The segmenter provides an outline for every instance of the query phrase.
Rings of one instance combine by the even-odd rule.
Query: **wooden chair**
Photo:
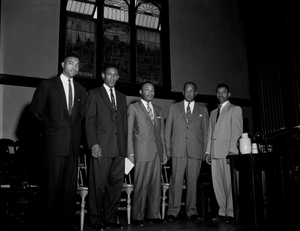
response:
[[[88,150],[86,150],[82,145],[81,147],[81,152],[79,157],[78,155],[78,166],[77,185],[77,194],[80,195],[81,199],[80,206],[80,231],[84,230],[83,229],[84,223],[84,217],[86,212],[85,207],[85,199],[88,193],[88,187],[85,186],[85,181],[87,177],[87,167],[86,154]]]
[[[5,138],[1,138],[3,139],[0,139],[0,149],[6,153],[9,154],[14,154],[16,153],[16,149],[15,142],[13,140]]]
[[[125,173],[124,180],[122,191],[126,193],[126,198],[122,198],[121,196],[121,203],[127,202],[125,206],[120,205],[118,209],[119,210],[126,210],[127,212],[127,222],[129,226],[131,222],[131,212],[132,208],[131,203],[131,194],[133,191],[133,184],[131,178],[132,173],[133,175],[133,169],[127,176]]]

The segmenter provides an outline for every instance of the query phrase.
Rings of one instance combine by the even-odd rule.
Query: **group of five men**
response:
[[[72,79],[79,71],[79,59],[73,55],[67,55],[62,63],[62,75],[41,82],[34,94],[31,105],[31,113],[40,124],[42,128],[42,133],[44,160],[44,201],[42,209],[44,227],[50,230],[73,230],[73,221],[77,179],[76,178],[79,151],[82,137],[82,121],[84,125],[87,144],[91,151],[90,161],[88,167],[88,222],[91,227],[97,230],[108,228],[122,229],[123,225],[118,222],[117,214],[123,185],[125,156],[134,164],[134,185],[132,218],[135,225],[143,226],[145,218],[150,222],[162,222],[160,211],[161,185],[161,164],[165,164],[170,158],[172,170],[170,184],[167,217],[167,221],[173,221],[177,219],[181,206],[182,188],[185,178],[186,188],[186,201],[185,212],[188,218],[193,221],[201,219],[198,215],[196,206],[197,198],[197,183],[203,159],[211,165],[213,185],[219,208],[219,214],[222,219],[233,219],[233,211],[229,165],[226,161],[226,156],[238,153],[236,142],[242,133],[243,127],[241,107],[231,104],[228,100],[230,93],[229,87],[221,83],[217,88],[217,97],[222,106],[212,111],[209,118],[207,108],[194,100],[197,94],[197,85],[192,82],[187,82],[183,89],[184,100],[171,105],[165,123],[162,108],[152,103],[155,93],[154,85],[150,82],[142,83],[140,90],[141,100],[127,106],[126,96],[114,88],[119,77],[118,68],[111,64],[106,66],[103,70],[102,77],[105,84],[86,93],[86,89]]]

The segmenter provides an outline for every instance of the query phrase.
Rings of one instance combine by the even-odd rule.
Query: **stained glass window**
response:
[[[163,69],[163,61],[162,56],[163,52],[163,48],[168,52],[169,48],[161,46],[163,32],[162,29],[162,19],[163,9],[167,7],[166,0],[81,0],[77,1],[73,0],[66,0],[66,21],[65,44],[65,53],[70,52],[75,53],[79,56],[81,64],[80,73],[80,77],[96,79],[97,74],[97,70],[100,71],[105,63],[113,63],[119,66],[120,77],[119,82],[131,85],[138,84],[146,81],[150,81],[159,86],[163,86],[166,82],[163,76],[170,73],[166,71],[169,67]],[[165,55],[164,57],[169,57],[169,55]],[[166,24],[164,28],[168,28]]]

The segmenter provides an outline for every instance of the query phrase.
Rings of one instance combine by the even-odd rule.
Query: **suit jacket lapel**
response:
[[[142,102],[143,101],[139,101],[139,105],[144,113],[145,113],[147,117],[150,121],[152,124],[151,118],[147,110]],[[153,112],[154,114],[154,119],[155,117],[155,112]],[[154,110],[154,105],[153,108]]]
[[[184,101],[181,101],[180,104],[180,111],[184,120],[186,121],[186,117],[185,110]]]

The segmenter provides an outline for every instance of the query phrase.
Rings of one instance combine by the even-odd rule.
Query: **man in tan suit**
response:
[[[205,150],[205,145],[207,141],[208,133],[208,122],[209,118],[207,108],[194,101],[195,97],[197,94],[197,88],[195,83],[187,82],[184,86],[183,93],[185,100],[171,105],[169,111],[165,127],[167,154],[169,158],[171,156],[172,172],[170,181],[169,198],[169,207],[167,213],[167,220],[170,221],[176,220],[181,206],[182,191],[184,180],[184,174],[186,177],[186,203],[185,210],[186,214],[190,220],[199,220],[196,206],[197,200],[197,183]]]
[[[209,136],[205,158],[207,163],[211,165],[213,186],[216,197],[219,207],[219,219],[223,220],[227,223],[233,223],[233,207],[232,194],[230,170],[229,160],[225,160],[227,155],[238,155],[237,142],[243,131],[243,119],[241,107],[234,105],[229,102],[230,90],[226,84],[219,84],[216,89],[217,93],[217,97],[220,102],[219,107],[211,112],[209,127]]]
[[[146,202],[147,204],[147,214],[148,221],[156,223],[162,222],[160,212],[161,186],[161,162],[165,163],[167,160],[165,145],[164,130],[164,120],[162,110],[161,108],[151,103],[154,97],[155,91],[154,86],[150,81],[142,84],[140,92],[141,96],[141,100],[128,106],[128,146],[127,153],[129,160],[135,164],[134,177],[133,209],[132,214],[134,225],[143,226],[143,222],[145,215]]]

